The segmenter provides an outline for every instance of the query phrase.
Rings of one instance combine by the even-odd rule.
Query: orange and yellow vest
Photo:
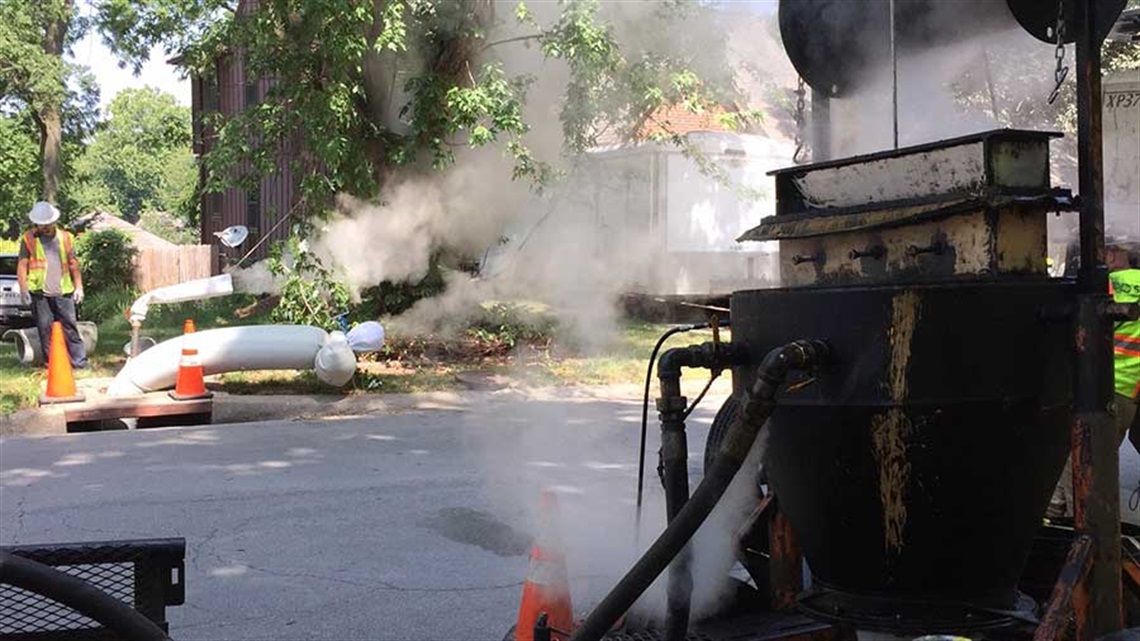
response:
[[[43,291],[45,287],[46,273],[46,262],[43,245],[33,233],[30,231],[25,233],[23,240],[28,251],[28,290],[34,292]],[[71,294],[74,289],[69,267],[70,267],[68,256],[73,253],[73,237],[67,230],[58,229],[61,267],[61,281],[60,290],[63,295]]]
[[[1114,353],[1115,391],[1119,394],[1135,399],[1140,397],[1140,320],[1117,322],[1114,327]],[[1137,304],[1140,300],[1140,269],[1126,269],[1113,272],[1109,275],[1110,291],[1116,303]]]

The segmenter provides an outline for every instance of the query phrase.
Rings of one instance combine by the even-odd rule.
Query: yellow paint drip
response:
[[[891,551],[901,549],[903,542],[902,534],[907,518],[907,510],[905,502],[905,492],[911,469],[910,464],[906,457],[906,448],[905,437],[909,431],[910,425],[909,421],[901,409],[893,408],[885,413],[872,418],[871,432],[874,455],[879,467],[879,491],[883,512],[883,524],[886,548]]]
[[[879,484],[886,549],[898,551],[903,545],[903,532],[907,518],[905,498],[911,467],[906,455],[906,439],[912,427],[902,408],[894,407],[872,418],[871,430],[873,453],[879,468]],[[915,328],[919,319],[920,297],[914,291],[906,291],[895,296],[892,302],[892,317],[888,335],[891,348],[886,384],[891,399],[899,403],[907,397],[907,376]]]

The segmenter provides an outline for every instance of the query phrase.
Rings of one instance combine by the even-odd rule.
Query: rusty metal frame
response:
[[[1123,587],[1140,599],[1140,563],[1125,554],[1122,560],[1122,577]]]
[[[734,540],[739,541],[743,540],[762,520],[769,517],[769,511],[775,509],[775,501],[774,494],[770,492],[762,496],[752,511],[745,521],[736,531]]]
[[[1092,539],[1089,573],[1074,586],[1072,598],[1077,641],[1089,641],[1122,628],[1122,577],[1120,537],[1118,443],[1112,418],[1113,378],[1111,327],[1106,310],[1109,303],[1104,231],[1101,66],[1101,39],[1096,33],[1096,13],[1105,7],[1097,0],[1068,0],[1074,3],[1074,31],[1076,43],[1078,138],[1080,268],[1077,283],[1074,343],[1076,350],[1076,378],[1071,458],[1072,462],[1075,524],[1077,532]]]
[[[1071,614],[1075,614],[1078,620],[1078,629],[1082,628],[1081,617],[1085,609],[1081,587],[1089,572],[1091,565],[1093,542],[1089,535],[1081,535],[1072,544],[1046,607],[1041,622],[1035,631],[1033,641],[1054,641],[1060,638],[1067,626]]]

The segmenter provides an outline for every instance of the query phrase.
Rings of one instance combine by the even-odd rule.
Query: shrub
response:
[[[88,320],[100,323],[113,319],[123,317],[138,295],[138,291],[132,286],[103,287],[90,294],[83,304],[82,309],[83,320]]]
[[[267,264],[269,271],[280,282],[280,302],[271,314],[271,320],[276,323],[311,325],[329,330],[339,328],[337,316],[349,311],[350,297],[347,289],[308,247],[306,243],[293,235],[285,241],[275,243],[271,249]]]
[[[480,314],[476,317],[467,329],[468,336],[487,344],[500,346],[509,350],[521,344],[540,345],[549,345],[553,338],[557,324],[555,318],[522,304],[495,302],[482,305]]]
[[[438,295],[446,289],[446,283],[439,262],[433,257],[426,275],[418,281],[405,281],[397,282],[385,281],[375,286],[364,289],[361,293],[361,302],[354,310],[351,320],[356,321],[370,320],[386,316],[397,316],[411,308],[417,301]]]
[[[134,286],[134,261],[137,251],[129,237],[124,233],[117,230],[101,230],[84,233],[76,241],[76,250],[81,266],[85,290],[89,294],[94,295],[102,291],[125,290]]]

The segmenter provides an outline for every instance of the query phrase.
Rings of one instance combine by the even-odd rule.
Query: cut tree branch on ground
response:
[[[281,300],[281,295],[269,295],[258,299],[253,303],[247,306],[239,308],[234,311],[234,317],[238,319],[245,319],[266,314],[270,312],[277,307]]]

